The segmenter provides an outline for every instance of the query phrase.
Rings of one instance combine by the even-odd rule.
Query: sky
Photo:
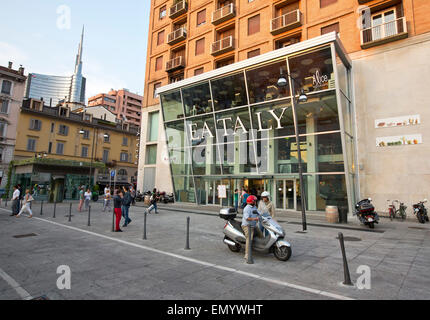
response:
[[[83,25],[85,25],[85,33],[83,53],[83,76],[87,78],[86,99],[98,93],[108,92],[112,88],[117,89],[126,88],[135,93],[143,94],[145,74],[150,6],[150,0],[125,0],[121,1],[103,0],[16,0],[12,1],[2,1],[0,25],[0,65],[5,66],[12,60],[15,71],[21,64],[25,69],[25,74],[36,73],[55,75],[72,75]]]

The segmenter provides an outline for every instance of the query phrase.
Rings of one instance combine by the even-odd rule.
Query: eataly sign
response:
[[[250,128],[246,128],[240,116],[236,116],[235,122],[232,117],[221,118],[217,120],[217,124],[222,123],[224,133],[223,135],[224,137],[237,134],[241,130],[240,134],[248,133]],[[189,123],[188,126],[191,138],[193,141],[202,139],[204,137],[209,137],[213,138],[214,136],[213,132],[205,120],[201,128],[196,128],[199,126],[195,123]],[[290,107],[285,107],[281,109],[281,113],[279,116],[272,110],[267,111],[273,118],[276,122],[277,125],[275,129],[283,129],[281,122],[286,110]],[[273,125],[267,128],[263,128],[262,119],[262,112],[256,112],[255,114],[257,118],[258,124],[258,132],[262,132],[274,130]],[[231,131],[228,123],[232,125],[234,122],[234,127]]]

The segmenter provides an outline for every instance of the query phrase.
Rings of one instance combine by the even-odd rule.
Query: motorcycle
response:
[[[285,233],[281,226],[267,213],[261,214],[256,210],[252,213],[258,214],[261,226],[263,227],[263,232],[265,236],[262,238],[258,237],[254,237],[252,245],[253,250],[265,253],[273,253],[276,258],[281,261],[287,261],[291,257],[292,251],[290,243],[285,240],[284,241]],[[223,241],[232,252],[239,252],[246,244],[245,236],[241,226],[241,222],[236,220],[235,219],[237,215],[234,208],[225,208],[220,210],[219,217],[227,221],[226,222],[223,232],[225,236]]]
[[[136,194],[136,196],[135,201],[140,202],[144,201],[143,200],[143,195],[139,190]]]
[[[373,229],[375,223],[379,224],[379,217],[375,210],[374,206],[371,203],[371,198],[367,199],[364,199],[358,202],[355,207],[356,209],[356,214],[360,222],[364,224],[369,226],[369,228]]]
[[[414,213],[417,217],[418,221],[423,224],[427,221],[428,222],[429,220],[427,212],[427,210],[424,205],[427,201],[427,199],[423,199],[425,200],[419,202],[419,203],[413,205]]]

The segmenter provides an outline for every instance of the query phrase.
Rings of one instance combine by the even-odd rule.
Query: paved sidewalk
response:
[[[57,204],[57,218],[53,219],[53,205],[44,205],[43,216],[40,216],[40,205],[34,204],[35,220],[10,218],[4,209],[0,210],[0,222],[1,228],[0,267],[33,296],[47,294],[54,299],[82,298],[87,299],[135,298],[140,299],[244,299],[243,292],[249,292],[248,299],[329,299],[320,292],[358,299],[430,299],[430,281],[427,276],[430,265],[430,225],[420,225],[414,222],[392,222],[384,219],[374,233],[366,229],[337,229],[332,227],[309,225],[308,233],[298,233],[302,226],[291,221],[281,223],[293,248],[292,258],[287,262],[277,261],[272,254],[254,254],[255,265],[248,265],[244,262],[243,253],[232,253],[222,242],[224,221],[213,212],[206,214],[196,213],[191,210],[173,211],[181,209],[176,205],[160,208],[160,215],[148,215],[148,240],[142,240],[143,208],[139,206],[132,207],[130,211],[133,222],[121,233],[111,233],[112,213],[101,213],[101,203],[92,204],[91,228],[87,226],[88,213],[77,213],[74,204],[72,222],[67,222],[69,204]],[[368,265],[371,270],[371,290],[361,290],[340,285],[343,280],[343,268],[337,235],[340,231],[352,240],[345,243],[352,281],[356,281],[359,275],[355,272],[360,265]],[[58,264],[72,264],[73,276],[77,283],[72,292],[60,292],[55,286],[56,273],[52,271]],[[191,251],[184,250],[186,222],[186,216],[191,216]],[[0,295],[14,299],[12,290],[0,280]],[[26,234],[36,232],[36,237],[16,239],[11,235]]]

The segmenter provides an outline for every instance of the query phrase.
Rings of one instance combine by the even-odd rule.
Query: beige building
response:
[[[19,112],[23,99],[25,86],[26,76],[24,76],[24,68],[20,67],[18,70],[14,70],[12,62],[9,62],[8,67],[0,66],[0,148],[0,189],[5,188],[8,181],[9,164],[13,159],[13,155],[16,142],[16,135]]]

